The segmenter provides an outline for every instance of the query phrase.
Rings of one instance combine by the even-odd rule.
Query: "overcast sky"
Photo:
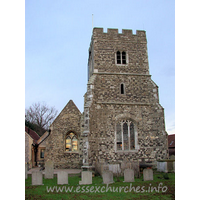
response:
[[[169,134],[173,134],[175,126],[175,6],[173,0],[125,0],[121,1],[117,0],[103,0],[99,1],[89,0],[76,0],[72,1],[66,0],[33,0],[26,0],[25,5],[25,104],[26,108],[36,102],[46,102],[49,106],[53,106],[60,112],[71,98],[73,100],[81,112],[83,112],[83,96],[86,92],[88,51],[92,34],[92,14],[94,15],[93,20],[94,27],[103,27],[106,33],[108,28],[118,28],[120,33],[125,29],[132,29],[134,34],[139,30],[145,30],[147,37],[148,56],[150,72],[152,79],[159,87],[160,104],[165,108],[165,117],[166,129]]]

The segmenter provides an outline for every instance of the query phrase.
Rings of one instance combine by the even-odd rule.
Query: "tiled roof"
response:
[[[175,134],[171,134],[173,135],[168,135],[168,147],[171,148],[175,148]]]
[[[39,138],[40,138],[38,134],[36,132],[29,128],[25,126],[25,130],[27,134],[28,133],[33,140],[34,143],[36,143]]]

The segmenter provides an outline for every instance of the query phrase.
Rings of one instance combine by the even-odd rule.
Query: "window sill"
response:
[[[128,63],[124,64],[118,64],[116,63],[117,66],[128,66]]]

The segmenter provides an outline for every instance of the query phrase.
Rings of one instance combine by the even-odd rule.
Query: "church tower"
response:
[[[118,29],[108,29],[107,33],[103,32],[103,28],[94,28],[89,50],[88,69],[88,78],[87,91],[85,95],[84,112],[84,129],[82,133],[83,141],[83,165],[93,165],[97,163],[119,163],[125,160],[134,161],[142,160],[154,162],[159,159],[165,159],[168,157],[167,142],[167,132],[165,131],[164,110],[159,101],[158,90],[158,86],[153,82],[149,73],[149,69],[146,34],[146,31],[137,31],[134,35],[131,30],[122,30],[122,33],[118,33]]]

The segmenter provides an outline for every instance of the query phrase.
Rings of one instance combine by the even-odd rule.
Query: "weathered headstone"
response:
[[[140,177],[139,162],[137,161],[132,161],[132,162],[124,160],[121,164],[121,170],[123,174],[124,172],[124,170],[127,169],[133,169],[134,171],[134,176],[138,178]]]
[[[108,167],[109,167],[109,171],[112,171],[113,173],[113,175],[117,175],[121,173],[120,164],[109,164]]]
[[[157,171],[162,172],[168,173],[166,172],[168,172],[167,163],[168,162],[157,162]]]
[[[143,172],[143,177],[144,181],[153,180],[153,170],[151,169],[144,169]]]
[[[109,169],[109,168],[108,164],[103,163],[102,165],[101,163],[100,170],[100,174],[102,175],[104,171],[110,170]]]
[[[113,172],[111,171],[104,171],[102,175],[103,177],[103,183],[106,184],[113,183]]]
[[[131,169],[135,170],[134,171],[134,176],[138,178],[140,177],[140,170],[139,165],[139,161],[133,161],[131,164]]]
[[[134,182],[134,170],[130,169],[125,169],[124,172],[124,182]]]
[[[174,172],[174,170],[173,161],[167,160],[169,161],[163,162],[157,162],[157,171],[168,173],[169,172]]]
[[[92,184],[92,172],[90,171],[82,171],[81,176],[82,180],[80,181],[79,182],[80,185],[91,184]]]
[[[28,166],[29,165],[25,164],[25,178],[26,180],[28,176],[27,172],[28,174]]]
[[[167,168],[168,172],[173,172],[174,171],[173,162],[167,162]]]
[[[53,179],[54,175],[54,172],[53,161],[49,160],[50,161],[46,161],[45,164],[45,179]]]
[[[43,176],[41,171],[33,171],[32,174],[32,185],[43,185]]]
[[[57,184],[63,185],[64,184],[68,184],[68,173],[65,171],[59,171],[57,174]]]

